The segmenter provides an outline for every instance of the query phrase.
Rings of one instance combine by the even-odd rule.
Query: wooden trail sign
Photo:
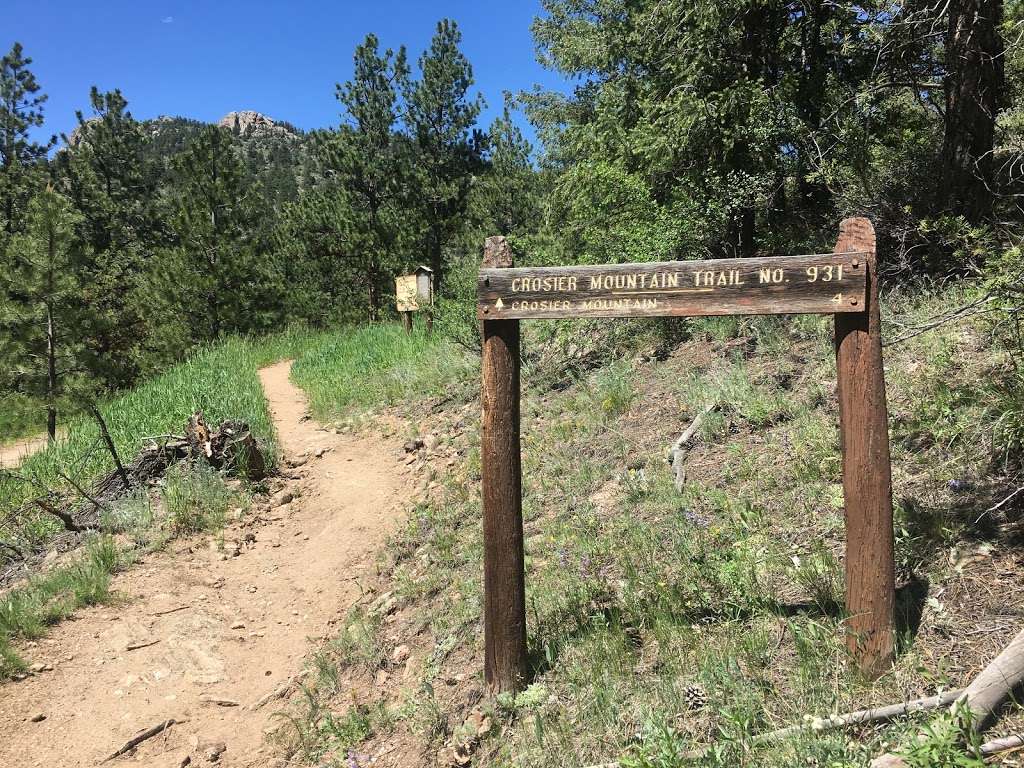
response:
[[[866,218],[844,219],[834,253],[769,258],[513,269],[511,250],[503,237],[488,237],[478,281],[478,316],[482,323],[482,401],[481,452],[485,565],[484,582],[485,677],[492,693],[521,691],[527,681],[526,624],[520,436],[520,319],[557,318],[821,313],[834,315],[847,543],[845,564],[848,646],[865,674],[874,678],[890,666],[894,655],[895,580],[888,419],[883,371],[874,228]]]
[[[864,310],[868,252],[699,261],[536,268],[482,268],[478,280],[478,317],[482,319],[530,319],[584,317],[629,317],[820,313],[860,313]]]

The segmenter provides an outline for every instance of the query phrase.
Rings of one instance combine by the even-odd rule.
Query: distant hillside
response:
[[[263,186],[268,199],[276,204],[297,198],[302,170],[310,156],[311,136],[288,122],[275,120],[254,110],[232,111],[215,123],[229,129],[238,137],[243,155],[250,169]],[[166,163],[177,154],[185,150],[192,140],[207,123],[184,117],[163,116],[143,122],[152,140],[150,147],[153,157]]]

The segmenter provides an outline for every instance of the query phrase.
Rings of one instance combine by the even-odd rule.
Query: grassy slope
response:
[[[342,331],[323,335],[298,358],[292,370],[292,378],[308,394],[314,415],[322,420],[341,417],[351,419],[365,416],[370,410],[403,403],[417,404],[442,394],[452,385],[469,381],[475,368],[467,358],[435,336],[428,336],[419,331],[409,336],[396,324],[365,327],[354,331]]]
[[[584,765],[622,756],[638,765],[675,765],[680,751],[712,741],[724,746],[705,765],[864,765],[883,743],[902,740],[909,726],[803,738],[748,753],[737,749],[750,735],[801,717],[920,694],[962,683],[1016,628],[1008,606],[1021,603],[1018,556],[995,527],[1004,518],[979,515],[1005,492],[990,414],[1000,406],[992,375],[1001,365],[981,324],[944,327],[887,351],[901,576],[918,575],[930,599],[905,602],[906,634],[896,670],[873,684],[858,679],[846,666],[836,605],[841,603],[842,516],[830,328],[823,318],[693,321],[688,339],[663,360],[652,359],[666,349],[649,324],[618,324],[611,349],[606,325],[529,326],[523,414],[530,649],[535,675],[528,693],[493,709],[502,737],[484,737],[473,758],[480,764]],[[396,327],[375,327],[351,333],[282,336],[258,343],[235,341],[206,352],[105,408],[123,452],[133,451],[140,435],[175,429],[197,407],[213,419],[242,416],[267,436],[270,425],[254,372],[260,364],[299,354],[294,372],[320,418],[357,419],[383,404],[442,437],[442,449],[462,458],[437,473],[444,490],[418,506],[389,550],[384,574],[400,603],[389,618],[359,608],[337,640],[315,658],[316,682],[297,726],[305,759],[344,764],[348,748],[370,751],[384,737],[436,748],[465,739],[463,721],[475,702],[482,663],[477,369],[473,360],[433,338],[405,337]],[[688,459],[691,483],[681,497],[673,490],[664,457],[666,447],[698,411],[711,400],[725,404]],[[382,691],[373,681],[397,642],[411,643],[417,663],[398,689],[357,703],[350,690]],[[80,424],[65,447],[38,456],[26,469],[49,478],[95,444],[95,432]],[[904,324],[911,325],[960,300],[949,294],[912,300],[889,297]],[[591,361],[608,360],[567,387],[566,360]],[[101,451],[78,472],[106,470]],[[8,504],[24,491],[0,485]],[[698,691],[708,705],[691,706]],[[23,536],[42,537],[42,525]]]
[[[138,387],[100,406],[120,455],[126,461],[135,455],[144,437],[181,432],[188,417],[201,409],[211,424],[227,418],[245,419],[266,443],[271,456],[275,454],[273,429],[256,371],[262,365],[299,353],[315,340],[315,335],[294,331],[258,340],[233,339],[214,347],[197,352],[186,361]],[[114,468],[112,460],[101,444],[95,422],[83,418],[70,422],[66,439],[27,460],[17,473],[45,487],[67,487],[60,474],[68,475],[85,487],[97,476]],[[20,479],[0,472],[0,538],[21,546],[34,547],[55,531],[55,521],[33,514],[25,515],[18,512],[26,500],[37,494],[36,488]]]
[[[901,602],[902,651],[894,671],[873,684],[862,680],[848,666],[841,633],[843,526],[830,320],[820,318],[694,321],[687,341],[662,362],[649,359],[658,342],[639,331],[631,355],[598,369],[562,392],[548,385],[564,378],[563,357],[537,341],[551,329],[535,326],[529,341],[523,420],[529,640],[535,675],[528,693],[493,710],[502,737],[483,739],[474,756],[478,764],[588,765],[621,756],[638,766],[676,766],[683,751],[714,742],[720,750],[701,761],[707,765],[866,765],[870,756],[905,738],[911,725],[804,737],[747,753],[741,747],[752,734],[821,714],[912,697],[963,684],[1017,629],[1006,608],[1024,595],[1012,542],[998,534],[996,516],[980,514],[1007,491],[991,425],[999,394],[990,385],[1003,364],[981,323],[943,327],[887,350],[900,578],[912,581]],[[478,385],[470,366],[461,387],[448,387],[444,412],[426,425],[464,458],[454,470],[440,475],[446,484],[441,498],[420,504],[391,549],[386,588],[399,596],[399,612],[388,618],[358,609],[337,641],[317,658],[319,704],[308,709],[296,743],[305,760],[342,764],[349,748],[371,753],[382,739],[428,741],[432,749],[462,741],[482,665],[477,423],[462,424]],[[675,493],[665,460],[666,447],[703,406],[723,402],[688,461],[690,483],[682,495]],[[382,700],[354,703],[351,690],[367,691],[397,642],[414,644],[415,674]],[[949,291],[937,297],[888,298],[902,325],[913,325],[962,300]],[[351,400],[328,389],[318,408],[344,414]],[[569,329],[570,351],[585,350],[593,324]],[[393,396],[411,422],[423,422],[424,405]],[[379,383],[378,375],[347,381],[344,392]],[[334,351],[319,350],[317,367],[329,370]],[[391,363],[384,375],[416,367]],[[898,336],[902,326],[889,322],[886,333]],[[995,580],[999,589],[977,588]]]

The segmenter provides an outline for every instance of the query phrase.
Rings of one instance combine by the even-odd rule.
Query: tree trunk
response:
[[[47,314],[47,363],[48,367],[47,380],[47,432],[49,442],[54,442],[56,438],[56,425],[57,421],[56,398],[57,383],[56,360],[56,345],[52,307],[48,302],[46,310]]]
[[[430,266],[433,271],[433,292],[436,301],[440,295],[443,271],[442,254],[442,240],[439,226],[435,225],[431,227],[429,243],[429,256]]]
[[[946,40],[945,111],[945,132],[942,156],[943,168],[942,194],[951,211],[965,216],[971,221],[977,221],[990,210],[993,197],[992,156],[996,115],[1004,100],[1005,82],[1003,61],[1004,45],[998,28],[1003,16],[1002,0],[950,0]]]
[[[56,424],[57,420],[56,401],[58,382],[56,361],[57,353],[55,328],[53,314],[54,277],[53,272],[56,259],[57,237],[52,220],[49,225],[48,240],[48,262],[46,294],[47,372],[47,427],[48,441],[52,443],[56,438]]]

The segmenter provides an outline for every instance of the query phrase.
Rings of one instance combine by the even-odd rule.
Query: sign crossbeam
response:
[[[693,316],[742,314],[863,313],[866,295],[868,251],[775,257],[528,268],[481,268],[478,279],[478,319],[548,319],[582,317],[626,317]]]

